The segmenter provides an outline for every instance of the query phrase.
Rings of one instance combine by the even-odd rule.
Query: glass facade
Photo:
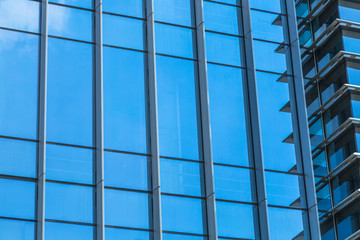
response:
[[[352,1],[232,0],[0,0],[0,240],[118,240],[211,240],[222,239],[245,240],[331,239],[344,240],[359,230],[359,176],[358,149],[360,138],[359,86],[359,68],[358,4]],[[302,60],[294,61],[293,43],[300,43]],[[301,89],[294,83],[299,77],[294,69],[301,69],[305,78]],[[294,91],[306,100],[306,106],[296,105]],[[309,142],[313,161],[306,150],[302,151],[302,141]],[[303,113],[310,123],[300,124],[296,121]],[[291,35],[297,24],[300,34],[294,40]],[[304,138],[297,137],[304,132],[311,132]],[[341,52],[344,57],[331,60]],[[325,14],[318,9],[330,8]]]

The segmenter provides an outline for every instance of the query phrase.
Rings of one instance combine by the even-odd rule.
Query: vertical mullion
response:
[[[307,209],[303,215],[305,239],[317,240],[321,238],[318,214],[317,200],[315,186],[313,168],[311,149],[307,116],[307,112],[305,100],[305,94],[303,80],[302,68],[298,35],[296,15],[294,1],[292,0],[282,0],[282,10],[287,16],[287,20],[283,19],[285,42],[290,45],[286,48],[287,67],[289,75],[293,76],[288,78],[291,112],[293,121],[294,135],[294,140],[296,155],[297,167],[299,172],[303,174],[303,181],[300,181],[301,190],[301,206]]]
[[[147,43],[148,84],[149,97],[150,137],[151,161],[151,170],[152,204],[152,220],[153,226],[154,240],[162,240],[161,206],[160,172],[159,155],[158,126],[157,94],[156,69],[155,41],[154,22],[154,5],[153,0],[146,0],[146,5]]]
[[[205,40],[205,31],[203,11],[203,0],[195,0],[195,11],[196,31],[198,66],[198,70],[200,97],[201,127],[202,137],[202,146],[204,166],[205,183],[207,222],[209,240],[216,240],[217,238],[216,209],[213,166],[211,138],[210,124],[209,101],[206,55]]]
[[[96,195],[95,205],[96,225],[96,240],[104,240],[105,225],[104,214],[104,154],[103,131],[103,53],[102,46],[103,42],[102,37],[102,0],[95,0],[95,142],[96,146],[95,161],[96,161],[95,165]]]
[[[37,215],[36,238],[38,240],[44,240],[45,211],[45,173],[46,167],[45,163],[46,155],[46,107],[47,85],[47,61],[48,37],[47,39],[48,31],[47,22],[48,10],[48,0],[43,0],[41,3],[40,28],[40,67],[39,92],[39,110],[38,115],[39,119],[38,126],[38,167],[37,198]]]
[[[270,239],[268,217],[267,200],[265,180],[265,175],[263,158],[260,126],[257,91],[256,74],[253,45],[251,22],[250,5],[249,0],[242,0],[242,9],[244,36],[244,49],[246,69],[246,74],[244,78],[244,90],[246,119],[247,137],[250,163],[254,166],[255,172],[255,183],[253,187],[253,195],[256,195],[255,200],[257,203],[257,219],[255,216],[255,220],[259,224],[256,233],[256,239]]]

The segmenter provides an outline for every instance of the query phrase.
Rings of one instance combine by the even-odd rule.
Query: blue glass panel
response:
[[[219,237],[229,237],[245,239],[255,239],[253,215],[253,210],[254,206],[250,205],[246,205],[226,202],[217,201],[216,204],[217,221],[218,233]]]
[[[278,52],[276,52],[276,50],[279,46],[279,44],[270,43],[266,42],[258,41],[254,40],[253,42],[254,48],[254,52],[256,69],[264,70],[278,73],[283,74],[286,70],[286,58],[285,54]]]
[[[93,150],[81,148],[77,148],[64,146],[47,144],[46,149],[46,175],[47,179],[74,182],[92,184],[94,181],[94,175],[93,171],[94,167],[94,154]]]
[[[196,236],[190,236],[186,235],[174,234],[163,233],[163,240],[204,240],[208,239],[206,237]]]
[[[73,6],[85,8],[92,9],[93,7],[93,0],[49,0],[49,2],[52,2],[62,4]]]
[[[46,222],[45,225],[45,239],[48,240],[61,240],[65,239],[82,240],[93,240],[94,238],[95,228],[92,226],[80,225],[70,224],[60,223]]]
[[[179,194],[197,196],[203,196],[203,164],[201,163],[182,161],[173,160],[165,159],[160,159],[160,172],[161,186],[162,192],[167,193]]]
[[[105,148],[126,151],[143,153],[147,153],[146,119],[145,78],[145,57],[144,53],[119,49],[108,47],[104,47],[104,136],[104,142]]]
[[[303,229],[302,212],[299,210],[295,210],[269,207],[268,210],[269,221],[270,233],[270,239],[294,239],[297,235],[302,233]]]
[[[160,155],[165,156],[192,159],[199,159],[198,152],[197,123],[195,89],[195,69],[196,63],[192,61],[167,57],[157,56],[157,81],[159,130],[159,137]]]
[[[242,35],[241,13],[241,9],[237,7],[204,1],[203,3],[204,7],[204,13],[205,29],[209,30],[226,33],[237,35]]]
[[[154,4],[155,20],[170,23],[181,25],[189,26],[193,26],[195,21],[194,16],[194,0],[154,0]]]
[[[250,7],[262,10],[273,11],[271,12],[281,13],[280,0],[265,0],[267,1],[261,0],[250,0]]]
[[[217,163],[222,163],[236,165],[248,166],[249,164],[248,159],[245,118],[244,102],[242,84],[242,71],[241,69],[211,64],[207,64],[208,74],[209,97],[210,109],[211,130],[212,138],[212,145],[213,161]]]
[[[142,20],[135,19],[105,14],[103,14],[103,40],[104,44],[129,48],[141,50],[144,50],[145,46],[144,37],[145,22]]]
[[[40,7],[39,9],[40,4],[39,2],[24,0],[0,0],[0,26],[3,27],[33,32],[39,32],[39,24],[40,22],[39,17]]]
[[[252,200],[251,188],[250,177],[250,172],[251,170],[239,168],[230,167],[214,165],[214,175],[216,198],[219,199],[223,199],[230,200],[251,202]]]
[[[343,39],[344,50],[348,52],[360,53],[360,36],[354,34],[354,36],[350,35],[351,36],[344,36]]]
[[[350,7],[347,7],[339,6],[339,11],[340,19],[350,21],[359,23],[360,21],[360,13],[359,9],[354,6]],[[346,4],[346,1],[343,3]],[[355,2],[352,4],[356,4]]]
[[[347,67],[347,71],[348,81],[351,85],[352,84],[360,86],[360,69]]]
[[[3,135],[36,139],[37,137],[37,126],[38,84],[38,67],[39,37],[34,35],[4,30],[0,30],[0,59],[0,131],[0,135]]]
[[[108,225],[128,227],[147,229],[150,228],[149,204],[150,198],[148,194],[144,193],[125,191],[115,190],[109,189],[105,189],[105,224]]]
[[[231,36],[219,34],[208,32],[205,33],[206,39],[206,45],[207,61],[212,62],[226,64],[236,66],[242,66],[241,60],[240,45],[242,41],[242,38]]]
[[[46,184],[45,201],[45,216],[47,219],[51,219],[69,221],[82,222],[89,223],[93,223],[94,219],[93,212],[94,201],[93,197],[94,195],[94,191],[92,187],[65,184],[51,183],[47,182]]]
[[[152,232],[144,231],[140,231],[124,229],[110,228],[105,228],[105,239],[108,240],[118,240],[122,239],[131,240],[151,240],[152,238]]]
[[[92,60],[93,46],[88,44],[49,38],[47,96],[47,140],[57,142],[89,146],[93,146],[93,136],[92,132],[93,126],[93,81],[92,77],[93,71],[92,66]]]
[[[4,240],[34,240],[35,238],[35,222],[11,220],[0,219],[0,227],[1,239]]]
[[[204,220],[205,208],[203,200],[199,199],[191,198],[180,197],[166,196],[162,196],[161,200],[162,206],[162,225],[164,231],[170,231],[192,233],[202,234],[206,233],[206,229],[204,227]]]
[[[37,144],[33,142],[22,141],[2,138],[0,138],[0,172],[1,174],[21,176],[27,177],[31,177],[35,178],[37,170]]]
[[[188,58],[196,58],[195,49],[193,46],[193,42],[195,42],[195,31],[191,29],[187,28],[179,27],[175,26],[156,23],[155,26],[155,35],[156,49],[157,53],[159,53],[176,56]]]
[[[104,152],[104,166],[105,186],[136,189],[143,190],[148,190],[149,183],[148,182],[148,167],[149,161],[148,157],[136,155],[124,154],[112,152]]]
[[[16,180],[0,179],[0,216],[19,218],[30,219],[35,219],[35,193],[36,185],[34,182],[18,181]]]
[[[299,180],[300,176],[280,173],[270,172],[265,172],[266,185],[268,204],[284,206],[300,207],[300,199],[299,184]]]
[[[144,7],[144,1],[142,0],[128,0],[124,1],[114,0],[103,0],[103,11],[106,12],[114,13],[136,17],[144,17],[145,8]]]
[[[91,11],[80,10],[78,9],[49,4],[48,9],[48,34],[51,35],[80,40],[87,41],[93,41],[93,15]]]
[[[281,43],[284,41],[283,30],[282,25],[280,24],[274,24],[275,20],[280,21],[285,21],[285,17],[283,15],[281,18],[277,19],[280,16],[277,14],[272,14],[254,10],[252,10],[251,13],[252,26],[253,38],[262,39],[270,41],[273,41]]]
[[[289,100],[289,91],[287,83],[278,82],[279,75],[257,72],[257,82],[261,129],[261,133],[263,149],[264,164],[266,169],[288,171],[296,165],[294,145],[295,144],[282,142],[293,132],[291,114],[286,112],[281,112],[280,110]]]

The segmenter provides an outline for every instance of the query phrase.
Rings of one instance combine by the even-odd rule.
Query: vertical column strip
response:
[[[317,240],[321,240],[317,205],[317,201],[314,178],[312,158],[306,107],[304,86],[303,81],[302,66],[300,54],[300,46],[298,36],[298,31],[294,0],[282,0],[282,7],[283,13],[287,13],[287,20],[283,17],[283,25],[284,29],[285,43],[290,45],[286,47],[286,53],[288,74],[292,75],[294,77],[288,77],[288,81],[290,94],[290,105],[293,123],[294,133],[294,139],[298,171],[304,175],[304,180],[300,181],[301,201],[301,206],[308,210],[303,215],[305,239]]]
[[[261,134],[260,125],[258,105],[256,74],[253,45],[252,34],[250,8],[249,0],[242,0],[242,13],[243,19],[245,58],[246,70],[246,74],[244,78],[244,87],[245,105],[246,119],[247,137],[250,163],[254,164],[255,174],[255,185],[252,193],[256,195],[257,208],[257,215],[255,218],[259,225],[256,234],[256,239],[270,239],[268,218],[267,201],[264,166],[262,150]]]
[[[200,106],[202,141],[205,181],[206,205],[207,218],[208,232],[209,240],[217,240],[216,208],[214,182],[213,160],[212,155],[211,135],[210,124],[209,99],[207,69],[205,38],[205,31],[203,9],[203,0],[195,0],[195,10],[196,32],[197,48],[198,70],[200,97]]]
[[[96,231],[96,240],[104,240],[105,225],[104,214],[104,154],[103,131],[103,53],[102,46],[103,42],[102,37],[102,0],[95,0],[95,142],[96,146],[95,161],[96,161],[95,165],[96,195],[95,199]]]
[[[154,237],[152,238],[155,240],[162,240],[161,204],[160,174],[159,146],[158,135],[158,126],[157,93],[156,70],[155,39],[154,20],[154,9],[153,0],[146,0],[146,10],[147,38],[147,48],[148,80],[150,123],[150,138],[151,160],[151,175],[152,197],[152,217]]]
[[[45,163],[46,159],[46,107],[47,85],[47,60],[48,38],[47,39],[48,31],[47,22],[48,10],[48,0],[43,0],[41,3],[40,28],[40,66],[39,73],[40,77],[39,82],[39,110],[38,114],[39,119],[38,126],[38,171],[37,194],[37,215],[36,238],[38,240],[44,240],[45,211],[45,173],[46,167]]]

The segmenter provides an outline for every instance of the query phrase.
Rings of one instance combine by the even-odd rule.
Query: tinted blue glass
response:
[[[103,14],[103,40],[104,44],[129,48],[143,50],[145,45],[143,36],[144,32],[145,22],[142,20],[135,19],[105,14]]]
[[[248,158],[246,132],[244,102],[242,84],[242,71],[241,69],[211,64],[207,64],[208,74],[209,97],[210,109],[211,130],[212,138],[212,145],[213,161],[217,163],[222,163],[236,165],[249,166]]]
[[[206,237],[194,236],[183,235],[171,234],[163,233],[163,240],[204,240],[208,239]]]
[[[105,185],[107,186],[123,188],[127,188],[144,190],[148,190],[148,165],[149,161],[148,157],[136,155],[125,154],[110,152],[104,152],[104,173]]]
[[[195,51],[193,47],[193,42],[195,42],[195,33],[192,29],[157,23],[155,25],[155,35],[156,49],[157,53],[160,53],[170,55],[183,57],[188,58],[196,58]]]
[[[95,229],[93,226],[80,225],[70,224],[60,223],[46,222],[45,225],[45,239],[48,240],[64,240],[62,239],[90,240],[94,239],[94,235]]]
[[[73,6],[87,8],[92,9],[93,7],[93,0],[49,0],[49,2],[52,2],[62,4]]]
[[[122,239],[131,240],[151,240],[152,238],[152,232],[144,231],[129,230],[125,229],[109,228],[105,228],[105,239],[108,240],[118,240]]]
[[[36,185],[34,182],[18,181],[16,180],[0,179],[0,216],[19,218],[30,219],[35,219],[35,191]]]
[[[1,239],[4,240],[34,240],[35,238],[35,222],[11,220],[0,219],[0,227]]]
[[[0,26],[3,27],[33,32],[39,32],[39,17],[40,7],[39,9],[40,4],[39,2],[24,0],[0,0]]]
[[[149,195],[146,193],[133,192],[108,189],[105,189],[105,224],[108,225],[128,227],[148,229],[150,227],[149,220],[150,222],[149,209]]]
[[[188,26],[194,26],[194,0],[154,0],[155,20],[170,23]]]
[[[281,13],[280,0],[265,0],[267,1],[261,0],[250,0],[250,7],[262,10],[273,11],[271,12]]]
[[[52,219],[78,222],[93,223],[93,209],[94,201],[93,197],[94,193],[92,187],[73,185],[65,184],[51,183],[47,182],[46,184],[45,201],[45,217],[48,219]]]
[[[37,164],[36,160],[37,156],[37,144],[33,142],[22,141],[9,139],[0,138],[0,174],[12,175],[28,177],[36,177],[36,172]]]
[[[47,179],[74,182],[92,184],[94,181],[94,175],[93,171],[94,167],[94,154],[93,150],[81,148],[77,148],[64,146],[47,144],[46,149],[46,175]]]
[[[279,44],[265,42],[253,40],[255,60],[256,69],[264,70],[278,73],[283,74],[286,70],[286,61],[285,54],[278,52],[276,52],[276,50],[279,46]]]
[[[0,59],[0,131],[0,135],[3,135],[36,139],[37,135],[37,104],[38,96],[38,64],[39,40],[38,36],[10,31],[0,30]]]
[[[146,131],[145,81],[145,57],[144,53],[119,49],[108,47],[104,47],[104,128],[104,142],[105,148],[119,150],[143,153],[147,153],[146,144],[147,140]]]
[[[215,31],[226,33],[238,35],[242,34],[241,21],[239,25],[239,21],[241,20],[241,9],[237,7],[204,1],[203,3],[204,9],[204,13],[205,29]]]
[[[159,134],[160,155],[165,156],[193,159],[198,159],[198,148],[196,110],[195,87],[195,72],[194,68],[196,63],[192,61],[172,58],[168,57],[157,56],[157,82],[158,104]]]
[[[358,9],[354,7],[347,7],[339,6],[339,11],[340,19],[355,22],[360,22],[360,13],[359,9]],[[345,2],[347,1],[343,2],[346,4]]]
[[[194,162],[181,161],[165,159],[160,159],[160,172],[161,186],[162,192],[167,193],[181,194],[185,195],[202,196],[203,194],[203,181],[202,183],[203,175],[203,164]]]
[[[351,84],[358,85],[359,87],[360,83],[360,69],[353,68],[347,67],[348,82]]]
[[[161,200],[162,206],[162,223],[164,231],[170,231],[191,233],[204,234],[206,230],[204,227],[204,216],[205,212],[203,200],[199,199],[180,197],[166,196],[162,196]]]
[[[265,172],[266,185],[268,204],[284,206],[300,207],[300,203],[299,180],[300,176],[280,173],[270,172]]]
[[[138,17],[144,17],[144,9],[145,11],[144,5],[144,1],[142,0],[128,0],[124,1],[114,0],[103,0],[103,11],[106,12],[114,13],[131,16]]]
[[[48,34],[51,35],[69,38],[86,41],[93,41],[93,31],[92,33],[93,25],[93,15],[91,11],[80,10],[78,9],[49,4],[48,9]]]
[[[269,207],[268,210],[270,233],[271,239],[293,239],[299,234],[303,231],[302,211],[296,210],[276,208]]]
[[[252,28],[253,38],[261,39],[278,42],[282,43],[284,40],[283,34],[283,30],[282,26],[278,24],[274,24],[275,20],[280,16],[277,14],[272,14],[254,10],[251,11]],[[278,21],[285,20],[283,15]]]
[[[360,53],[360,37],[358,36],[344,36],[343,39],[344,50],[348,52]]]
[[[246,205],[226,202],[217,201],[216,204],[217,224],[219,237],[229,237],[247,239],[255,239],[254,228],[253,214],[253,210],[254,206],[250,205]]]
[[[48,63],[47,100],[47,140],[57,142],[89,146],[93,146],[93,136],[92,132],[93,126],[93,97],[92,60],[93,46],[89,44],[49,38]]]
[[[286,112],[281,112],[280,110],[289,100],[289,92],[287,83],[278,82],[277,80],[280,76],[272,74],[257,72],[257,82],[261,129],[261,133],[263,149],[264,164],[266,169],[270,169],[288,171],[296,165],[294,145],[291,143],[282,142],[293,132],[291,114]]]
[[[205,37],[206,35],[206,47],[207,61],[212,62],[226,64],[236,66],[242,66],[241,62],[240,43],[242,39],[238,37],[206,32]]]
[[[250,170],[246,169],[230,167],[214,165],[214,175],[216,198],[219,199],[223,199],[230,200],[252,202],[251,193],[250,174]]]

